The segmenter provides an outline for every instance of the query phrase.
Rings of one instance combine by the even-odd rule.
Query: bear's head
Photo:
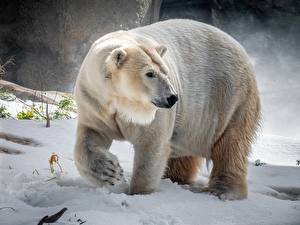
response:
[[[99,84],[97,88],[102,93],[100,98],[106,98],[105,100],[109,105],[111,111],[115,111],[121,119],[138,124],[144,125],[152,122],[158,108],[170,108],[175,104],[178,99],[177,95],[168,77],[168,69],[162,58],[167,50],[165,46],[148,47],[137,45],[130,45],[128,46],[122,46],[111,49],[104,54],[103,48],[98,54],[102,55],[101,59],[95,56],[100,66],[96,74],[97,78],[93,77],[94,85]]]

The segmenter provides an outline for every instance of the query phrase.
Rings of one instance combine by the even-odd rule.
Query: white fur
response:
[[[96,152],[102,160],[109,159],[106,154],[113,140],[127,140],[133,144],[135,152],[133,173],[130,186],[130,193],[148,193],[153,191],[157,186],[163,174],[170,154],[178,157],[196,155],[210,158],[210,148],[220,133],[225,130],[235,111],[244,107],[246,103],[248,91],[256,92],[256,85],[250,61],[244,50],[233,38],[216,28],[205,24],[189,20],[169,20],[128,31],[111,33],[101,38],[93,44],[82,65],[76,84],[75,94],[79,112],[77,142],[75,150],[76,164],[80,170],[84,171],[83,175],[89,177],[94,176],[102,185],[103,181],[91,171],[89,160],[86,155]],[[163,44],[168,49],[162,57],[155,53],[155,62],[163,62],[161,67],[168,72],[168,79],[179,96],[179,102],[171,109],[158,109],[150,104],[149,100],[143,96],[136,96],[127,89],[125,83],[121,84],[124,89],[117,87],[124,96],[116,96],[115,89],[110,79],[106,78],[105,70],[107,57],[115,49],[127,46],[142,46],[152,49]],[[118,171],[111,180],[115,180],[121,175]],[[112,164],[118,164],[114,160]],[[113,166],[118,169],[118,165]]]
[[[129,108],[127,104],[122,104],[120,101],[119,105],[117,102],[116,109],[116,111],[120,114],[118,114],[120,118],[124,121],[128,123],[132,123],[142,125],[147,125],[151,123],[154,120],[157,109],[156,107],[146,107],[144,108],[140,106],[136,107],[134,105],[130,107]]]

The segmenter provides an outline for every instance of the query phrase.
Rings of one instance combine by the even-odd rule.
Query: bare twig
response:
[[[81,225],[87,222],[88,221],[86,221],[79,219],[76,221],[80,223],[78,224]]]
[[[0,79],[5,75],[6,71],[6,67],[11,64],[14,64],[13,59],[13,57],[10,57],[5,63],[1,65],[0,63]]]
[[[36,112],[36,113],[44,119],[47,119],[46,116],[45,116],[42,114],[37,110],[33,107],[29,105],[24,101],[20,99],[17,99],[26,106],[30,108]]]
[[[55,91],[55,95],[53,101],[54,102],[56,102],[57,94],[58,91],[57,90]],[[54,104],[53,104],[50,106],[50,110],[48,111],[52,112],[52,108]]]
[[[49,109],[48,103],[46,103],[46,113],[45,111],[46,117],[46,126],[47,128],[50,127],[50,119],[49,112],[48,107]]]
[[[46,215],[46,216],[41,219],[38,224],[39,225],[43,225],[45,223],[53,223],[57,221],[65,212],[67,209],[68,208],[64,208],[57,213],[51,216]]]
[[[37,169],[34,169],[33,173],[32,171],[32,174],[37,173],[38,176],[39,174],[39,173]]]
[[[57,179],[57,177],[53,177],[51,178],[50,178],[44,181],[48,182],[56,179]]]
[[[44,100],[43,87],[43,83],[41,80],[41,101],[42,105],[41,103],[42,112],[44,112],[44,110],[43,106]]]

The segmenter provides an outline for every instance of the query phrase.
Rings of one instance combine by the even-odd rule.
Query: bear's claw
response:
[[[224,201],[229,200],[236,200],[245,198],[247,196],[244,196],[241,192],[236,189],[230,187],[224,186],[220,186],[206,187],[199,190],[199,192],[205,192],[218,197],[219,199]]]
[[[108,152],[106,152],[102,154],[93,154],[90,158],[89,166],[89,170],[87,171],[86,172],[93,182],[94,183],[101,186],[110,186],[126,182],[124,175],[123,169],[121,167],[116,156]]]

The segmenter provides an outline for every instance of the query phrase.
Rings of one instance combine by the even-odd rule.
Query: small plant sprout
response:
[[[59,174],[63,173],[62,167],[61,166],[59,162],[59,158],[57,154],[53,152],[51,156],[50,155],[49,163],[50,167],[50,171],[52,175],[55,175],[55,172],[58,172]],[[55,168],[57,165],[59,169],[59,171],[56,171]]]
[[[74,103],[72,98],[68,96],[62,96],[62,100],[60,100],[58,104],[58,108],[54,111],[53,115],[53,119],[70,119],[71,117],[70,113],[74,108]]]
[[[0,105],[0,118],[11,118],[11,114],[9,113],[4,105]]]
[[[12,102],[10,101],[15,101],[17,97],[13,94],[8,92],[3,89],[0,89],[0,99],[5,101]]]
[[[29,110],[25,111],[24,110],[20,111],[17,115],[17,119],[20,120],[29,120],[33,119],[34,115],[34,112],[31,110]]]

